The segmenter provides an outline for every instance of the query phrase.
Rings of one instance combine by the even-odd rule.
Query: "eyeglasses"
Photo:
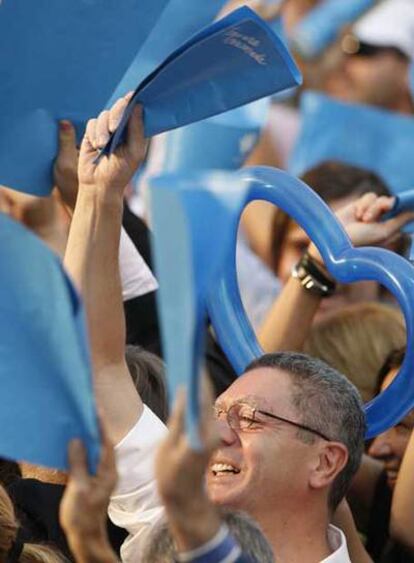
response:
[[[257,413],[291,425],[314,434],[327,441],[332,441],[330,438],[321,432],[308,426],[257,408],[245,403],[235,403],[226,411],[217,407],[214,407],[215,416],[218,420],[222,420],[224,416],[229,426],[234,430],[243,432],[253,430],[259,422],[256,417],[256,413]]]

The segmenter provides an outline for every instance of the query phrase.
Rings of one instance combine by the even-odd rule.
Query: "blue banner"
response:
[[[104,155],[113,152],[122,140],[129,117],[135,104],[143,104],[145,132],[147,137],[201,120],[297,85],[301,82],[300,72],[283,42],[260,17],[248,8],[243,7],[204,29],[167,58],[161,65],[138,86],[118,128],[104,150]]]
[[[219,115],[170,132],[166,136],[165,141],[166,145],[162,168],[164,173],[183,172],[191,170],[207,170],[211,169],[234,170],[240,168],[253,150],[259,140],[262,130],[266,123],[270,101],[266,98]]]
[[[393,192],[398,193],[414,187],[414,169],[412,162],[414,151],[414,117],[404,115],[368,106],[344,103],[316,92],[308,92],[302,95],[301,104],[302,125],[300,134],[289,163],[289,171],[298,177],[310,168],[326,160],[338,160],[373,171],[383,178]]]
[[[296,49],[305,57],[312,58],[317,56],[323,52],[329,45],[335,41],[344,27],[350,24],[365,12],[369,8],[374,5],[375,0],[325,0],[321,2],[304,17],[292,32],[291,42]]]
[[[86,337],[84,311],[74,288],[64,272],[59,260],[46,246],[19,224],[0,213],[0,254],[1,274],[0,297],[0,372],[2,395],[2,407],[0,411],[0,425],[3,430],[0,439],[0,456],[60,469],[67,469],[67,449],[69,440],[80,437],[87,448],[91,469],[96,468],[99,458],[99,433],[96,415],[89,354]]]
[[[0,5],[0,184],[38,195],[48,195],[52,186],[52,164],[57,152],[57,119],[70,119],[76,124],[80,136],[86,120],[97,115],[103,108],[171,0],[34,0],[4,0]]]

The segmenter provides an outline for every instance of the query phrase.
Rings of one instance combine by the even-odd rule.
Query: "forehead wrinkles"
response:
[[[227,410],[235,405],[239,405],[245,404],[254,408],[259,409],[265,409],[269,410],[273,413],[273,407],[270,401],[265,398],[252,394],[248,394],[232,399],[231,398],[227,399],[221,395],[215,402],[215,408],[223,410]]]

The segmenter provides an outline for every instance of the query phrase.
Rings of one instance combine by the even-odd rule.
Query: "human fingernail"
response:
[[[61,120],[59,123],[60,129],[65,132],[69,131],[71,128],[71,124],[69,121],[65,120]]]

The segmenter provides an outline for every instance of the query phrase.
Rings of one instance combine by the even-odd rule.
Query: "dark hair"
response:
[[[130,373],[139,394],[143,402],[165,423],[168,417],[168,409],[167,394],[164,376],[164,365],[161,359],[153,353],[149,352],[138,346],[131,345],[127,345],[125,353],[126,362]]]
[[[342,374],[322,361],[301,353],[291,352],[282,352],[264,355],[253,361],[244,372],[263,367],[279,369],[288,374],[294,387],[292,399],[292,403],[300,416],[301,422],[342,443],[348,448],[348,461],[344,468],[336,477],[331,486],[329,494],[329,507],[333,512],[345,495],[353,477],[359,467],[364,447],[364,436],[366,428],[365,417],[362,400],[355,386]],[[298,437],[307,443],[311,443],[317,438],[307,431],[299,430]]]
[[[389,353],[379,371],[377,376],[376,387],[376,394],[381,393],[381,388],[385,379],[388,374],[392,369],[399,368],[403,362],[406,350],[406,347],[402,347],[394,350]]]
[[[308,170],[301,178],[311,188],[326,202],[330,203],[352,195],[358,197],[367,192],[372,192],[380,196],[388,196],[392,195],[388,187],[378,175],[370,171],[341,162],[331,161],[326,161]],[[272,255],[273,270],[277,273],[289,225],[295,222],[284,211],[277,209],[274,214],[273,220],[271,249]]]

